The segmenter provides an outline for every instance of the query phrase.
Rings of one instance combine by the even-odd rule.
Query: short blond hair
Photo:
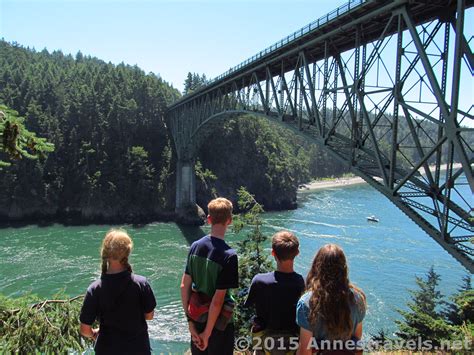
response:
[[[294,259],[298,254],[299,250],[299,241],[297,237],[292,233],[288,231],[280,231],[273,235],[272,240],[272,248],[277,258],[282,261]]]
[[[233,205],[228,199],[220,197],[215,199],[211,200],[208,205],[208,212],[210,219],[211,224],[225,224],[228,220],[232,218]]]

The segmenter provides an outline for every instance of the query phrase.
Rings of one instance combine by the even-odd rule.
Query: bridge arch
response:
[[[197,148],[201,145],[202,140],[206,138],[206,133],[209,133],[209,131],[206,132],[209,124],[213,124],[217,122],[225,121],[234,118],[239,118],[246,115],[250,115],[254,116],[261,117],[269,121],[277,124],[282,127],[287,129],[289,128],[296,134],[307,139],[310,138],[305,135],[303,131],[299,130],[295,130],[290,126],[280,119],[274,115],[265,112],[241,109],[240,110],[236,110],[225,110],[221,112],[213,114],[213,115],[203,121],[200,125],[191,135],[191,140],[195,142]],[[315,144],[315,141],[311,140],[309,141]]]
[[[195,157],[201,145],[218,127],[212,127],[210,130],[208,126],[216,124],[221,125],[224,121],[249,115],[263,118],[286,129],[291,128],[273,115],[263,112],[251,110],[239,109],[234,110],[225,110],[221,112],[216,112],[209,117],[201,121],[200,125],[190,133],[185,149],[181,149],[175,145],[178,160],[176,166],[177,185],[176,194],[176,211],[178,214],[187,213],[192,210],[196,203],[196,183],[194,166],[195,162]],[[292,129],[294,133],[306,139],[312,143],[316,142],[301,131]],[[327,151],[331,154],[333,152]]]

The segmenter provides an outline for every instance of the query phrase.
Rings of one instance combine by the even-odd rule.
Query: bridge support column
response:
[[[175,211],[178,217],[177,222],[182,224],[197,225],[201,225],[204,223],[205,215],[201,208],[196,205],[196,184],[195,177],[194,160],[185,160],[179,159],[176,168],[176,198]]]
[[[176,212],[180,212],[190,206],[194,206],[196,204],[195,175],[194,165],[194,161],[190,161],[178,160],[177,164],[176,173],[177,178],[176,189]]]

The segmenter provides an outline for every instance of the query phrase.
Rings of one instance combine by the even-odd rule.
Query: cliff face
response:
[[[0,205],[0,223],[13,223],[60,222],[68,224],[109,223],[125,223],[140,224],[159,220],[162,221],[170,221],[175,220],[175,214],[173,210],[164,210],[157,206],[151,206],[146,208],[129,204],[125,206],[112,205],[106,201],[96,201],[88,205],[86,204],[74,207],[66,207],[62,208],[57,205],[49,204],[36,200],[32,199],[27,203],[23,203],[15,201],[10,204],[4,204]]]

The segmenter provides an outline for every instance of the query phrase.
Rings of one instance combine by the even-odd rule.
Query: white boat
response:
[[[379,222],[379,219],[377,218],[373,215],[366,217],[367,219],[367,221],[374,222]]]

